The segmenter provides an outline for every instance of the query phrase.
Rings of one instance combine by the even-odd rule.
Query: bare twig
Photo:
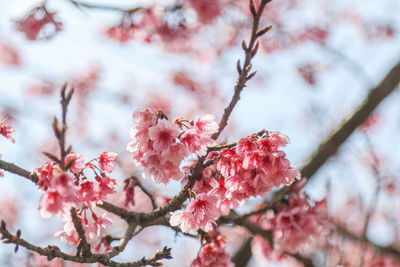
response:
[[[250,0],[250,8],[252,12],[253,18],[253,22],[251,35],[250,40],[248,46],[243,40],[242,47],[245,52],[245,59],[242,67],[239,60],[237,64],[237,68],[239,75],[237,82],[234,89],[234,93],[230,102],[225,109],[221,119],[219,123],[218,131],[212,135],[212,139],[216,140],[226,126],[229,118],[234,108],[240,99],[241,92],[246,85],[247,81],[254,77],[255,72],[250,73],[251,67],[251,60],[257,52],[258,48],[258,43],[256,43],[257,39],[268,31],[271,27],[267,27],[259,31],[259,22],[264,9],[267,3],[268,3],[272,0],[262,0],[259,6],[257,11],[255,11],[254,2]]]
[[[37,183],[38,179],[36,175],[18,166],[13,163],[5,162],[7,161],[0,160],[0,169],[2,169],[11,173],[13,173],[26,178],[30,180],[34,183]]]
[[[66,0],[68,1],[74,5],[80,8],[96,9],[103,10],[112,11],[123,12],[132,13],[137,11],[143,9],[142,7],[124,8],[109,5],[93,4],[75,0]]]

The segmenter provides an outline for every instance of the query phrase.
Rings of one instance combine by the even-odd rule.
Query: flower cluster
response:
[[[196,11],[198,18],[198,20],[202,23],[207,24],[213,21],[213,19],[220,15],[223,7],[223,3],[220,3],[223,1],[217,0],[205,0],[201,1],[193,0],[187,0],[188,4]]]
[[[326,208],[324,200],[316,202],[312,205],[307,201],[305,193],[296,193],[291,196],[287,204],[281,204],[277,208],[278,210],[276,214],[270,213],[252,216],[251,219],[254,220],[265,229],[273,229],[274,241],[274,249],[278,254],[283,252],[298,253],[300,248],[306,249],[319,244],[326,237],[327,229],[329,229],[329,223],[325,220],[326,216]],[[272,252],[272,249],[266,251]]]
[[[8,120],[6,117],[0,124],[0,135],[2,135],[6,138],[10,140],[10,141],[14,143],[15,141],[11,135],[15,131],[13,127],[9,125],[8,124]]]
[[[196,230],[201,229],[205,231],[211,231],[213,228],[213,222],[215,225],[215,219],[219,216],[219,212],[215,204],[217,200],[215,196],[202,193],[196,196],[197,197],[187,205],[185,210],[181,210],[175,211],[172,215],[170,219],[170,223],[172,226],[176,226],[180,225],[182,232],[187,232],[191,230]]]
[[[56,33],[62,29],[62,23],[54,19],[56,12],[49,12],[44,6],[40,6],[32,9],[25,17],[21,19],[16,22],[18,30],[24,33],[28,40],[34,40],[49,39],[53,37]]]
[[[176,120],[173,124],[167,118],[161,111],[155,112],[147,107],[147,109],[135,111],[133,115],[135,126],[131,129],[130,133],[132,140],[127,147],[128,151],[132,153],[135,164],[144,168],[144,175],[153,177],[154,181],[161,183],[168,183],[170,179],[180,180],[184,175],[180,168],[183,159],[191,153],[195,153],[200,156],[205,155],[207,148],[215,143],[210,136],[218,128],[211,115],[207,115],[191,122],[181,119]]]
[[[264,131],[259,134],[254,134],[246,138],[241,139],[235,147],[223,149],[220,153],[220,157],[216,164],[216,168],[225,180],[219,182],[219,187],[224,187],[225,191],[225,198],[230,199],[245,200],[252,196],[264,195],[274,187],[285,185],[289,185],[299,178],[300,174],[298,170],[291,167],[285,153],[278,148],[284,146],[289,142],[288,138],[284,135],[278,132],[272,132]]]
[[[226,250],[225,244],[225,240],[223,235],[216,231],[208,234],[204,238],[203,242],[202,247],[196,259],[192,262],[191,267],[206,267],[210,266],[227,267],[232,267],[235,265],[229,260],[230,256]]]
[[[101,203],[109,195],[115,193],[114,187],[116,183],[115,180],[107,176],[105,172],[112,172],[114,167],[112,162],[116,160],[117,154],[110,152],[103,152],[96,158],[84,164],[83,156],[72,152],[65,157],[65,165],[69,170],[62,170],[60,166],[55,162],[48,162],[33,171],[38,177],[37,185],[46,193],[41,197],[39,209],[41,216],[48,219],[53,214],[57,214],[62,220],[66,222],[63,232],[56,233],[65,240],[77,245],[78,240],[78,236],[74,227],[70,213],[72,207],[78,209],[78,216],[81,221],[89,240],[93,241],[99,236],[101,227],[102,228],[111,221],[105,217],[105,214],[99,217],[93,211],[95,205]],[[84,171],[89,170],[94,173],[94,181],[88,179]],[[90,209],[92,219],[88,220],[85,212]]]

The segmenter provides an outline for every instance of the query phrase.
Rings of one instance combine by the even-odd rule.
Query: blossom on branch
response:
[[[53,37],[56,33],[62,30],[62,23],[55,20],[56,12],[48,12],[45,6],[41,6],[32,9],[25,17],[17,21],[16,22],[18,31],[25,33],[25,37],[29,40],[38,40],[49,39]]]
[[[12,126],[8,125],[8,121],[10,121],[6,118],[7,119],[3,119],[3,120],[0,124],[0,135],[2,135],[6,138],[8,139],[13,143],[15,142],[14,138],[10,135],[15,132],[14,128]]]

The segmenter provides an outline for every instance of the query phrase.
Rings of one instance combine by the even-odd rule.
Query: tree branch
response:
[[[346,119],[320,144],[318,148],[309,158],[308,162],[300,169],[303,179],[306,179],[306,182],[310,181],[312,177],[329,158],[336,153],[339,148],[356,129],[363,123],[379,104],[384,99],[391,93],[394,91],[400,82],[400,60],[389,72],[377,86],[371,89],[367,96],[359,107],[355,109],[351,116]],[[283,187],[274,194],[271,201],[267,204],[265,208],[261,209],[256,213],[265,211],[272,207],[283,199],[295,186],[298,183],[296,182],[288,187]],[[243,249],[239,249],[233,257],[237,259],[245,256],[249,254],[247,247],[243,246]],[[236,265],[237,267],[246,266],[247,261],[241,265]]]

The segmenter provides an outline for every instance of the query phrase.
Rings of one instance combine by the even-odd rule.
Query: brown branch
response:
[[[153,210],[154,209],[158,208],[157,207],[155,200],[152,194],[146,189],[138,178],[134,176],[129,177],[134,180],[135,180],[136,184],[134,185],[137,186],[142,190],[142,192],[148,196],[151,202]]]
[[[375,88],[371,89],[367,96],[359,107],[355,109],[352,115],[346,119],[322,142],[318,148],[312,155],[307,162],[300,170],[300,171],[307,183],[311,178],[330,157],[336,153],[339,148],[347,139],[368,117],[375,109],[382,100],[395,90],[400,82],[400,62],[398,62]],[[274,194],[271,201],[262,209],[257,212],[265,211],[272,207],[283,199],[293,189],[297,182],[288,187],[283,187]],[[248,251],[240,250],[233,256],[240,259],[240,255],[244,255],[248,254]],[[236,265],[239,266],[244,266],[247,262],[242,265]]]
[[[83,227],[81,222],[78,217],[76,209],[73,206],[70,211],[71,215],[72,221],[80,239],[77,248],[77,256],[81,256],[86,257],[90,256],[92,254],[91,251],[90,245],[87,241]]]
[[[357,241],[362,243],[366,243],[372,246],[378,251],[382,253],[396,257],[398,259],[400,259],[400,250],[391,246],[382,246],[375,243],[370,240],[364,235],[360,237],[355,234],[354,234],[344,227],[341,226],[336,224],[335,227],[336,232],[342,235],[347,238],[352,239],[350,240]]]
[[[244,40],[242,43],[242,47],[245,52],[245,59],[242,67],[240,64],[240,60],[238,61],[237,68],[239,75],[237,82],[234,89],[234,93],[229,104],[225,109],[221,119],[219,123],[218,131],[212,135],[213,140],[217,140],[219,136],[228,123],[228,120],[234,108],[240,99],[241,92],[246,85],[246,82],[252,78],[255,74],[255,72],[249,73],[252,67],[251,60],[257,52],[258,48],[258,42],[256,43],[257,39],[268,31],[270,27],[265,28],[259,31],[259,22],[264,9],[267,3],[268,3],[272,0],[262,0],[257,11],[255,9],[253,0],[250,0],[250,8],[253,15],[253,22],[251,35],[250,40],[247,46]]]
[[[13,163],[5,162],[7,161],[0,160],[0,169],[2,169],[11,173],[16,174],[20,176],[28,179],[34,183],[36,184],[38,180],[38,178],[35,174],[28,171],[18,166]]]

